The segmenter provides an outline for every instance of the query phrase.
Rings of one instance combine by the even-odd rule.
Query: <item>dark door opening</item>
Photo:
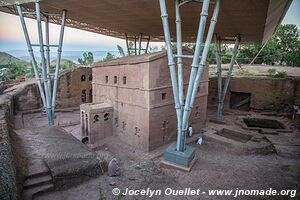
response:
[[[233,92],[231,92],[230,103],[230,108],[233,109],[248,111],[250,110],[251,97],[251,93]]]

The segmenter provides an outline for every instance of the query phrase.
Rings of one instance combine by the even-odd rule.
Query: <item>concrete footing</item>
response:
[[[166,150],[164,154],[164,159],[161,163],[161,166],[168,166],[174,168],[180,169],[184,171],[190,171],[192,164],[192,162],[195,156],[195,153],[196,149],[192,147],[188,146],[187,145],[185,151],[181,152],[176,150],[176,144],[171,144]]]
[[[167,162],[169,161],[162,160],[160,163],[160,167],[163,168],[173,169],[185,172],[190,172],[192,168],[197,161],[197,158],[192,158],[194,159],[190,162],[190,166],[188,167],[184,167],[177,165],[173,163]]]

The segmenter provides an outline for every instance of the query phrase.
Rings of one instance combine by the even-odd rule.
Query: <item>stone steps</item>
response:
[[[33,200],[36,196],[41,195],[50,191],[54,190],[54,184],[52,183],[47,183],[47,184],[39,186],[36,186],[32,188],[26,189],[23,191],[23,199],[26,200]]]
[[[34,178],[42,176],[50,175],[51,174],[48,167],[45,164],[42,159],[33,159],[28,161],[28,167],[25,174],[25,179]]]
[[[52,190],[54,190],[54,186],[52,177],[49,169],[44,163],[42,160],[38,160],[34,159],[29,161],[30,167],[27,171],[27,172],[25,176],[25,180],[23,186],[23,199],[26,200],[32,200],[37,196],[43,194]]]
[[[32,178],[26,179],[24,183],[23,188],[26,189],[37,187],[44,185],[46,185],[50,183],[52,183],[52,179],[51,175],[46,174],[48,175],[37,176]]]

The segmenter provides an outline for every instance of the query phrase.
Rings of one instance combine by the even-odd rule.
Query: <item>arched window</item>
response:
[[[86,80],[86,76],[84,74],[83,76],[82,74],[81,79],[82,82]]]
[[[99,121],[99,115],[95,115],[94,118],[94,123],[98,121]]]
[[[104,121],[110,120],[109,119],[109,113],[105,113],[104,116]]]

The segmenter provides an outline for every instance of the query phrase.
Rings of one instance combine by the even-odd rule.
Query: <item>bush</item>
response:
[[[286,71],[283,71],[275,73],[274,77],[277,78],[284,78],[288,76],[288,73]]]
[[[285,71],[278,71],[274,68],[272,68],[268,70],[269,76],[276,78],[284,78],[288,76],[288,73]]]
[[[11,79],[15,79],[19,77],[20,76],[25,76],[26,72],[28,71],[25,65],[20,63],[12,63],[5,65],[1,65],[0,68],[0,80],[2,81],[6,81]]]
[[[273,75],[278,71],[274,68],[272,68],[268,70],[269,75]]]

